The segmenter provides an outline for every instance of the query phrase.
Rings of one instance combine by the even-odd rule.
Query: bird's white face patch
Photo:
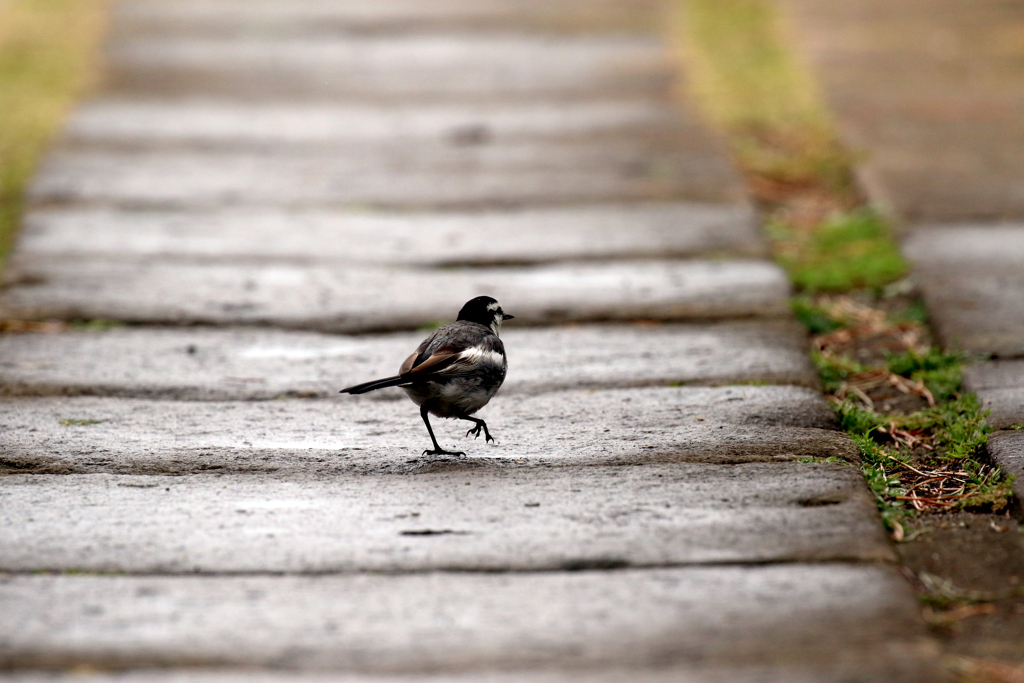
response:
[[[493,302],[487,306],[487,310],[493,312],[498,310],[499,306],[498,302]]]
[[[495,313],[493,320],[490,327],[495,336],[500,336],[500,331],[501,325],[503,321],[503,315],[500,313]]]

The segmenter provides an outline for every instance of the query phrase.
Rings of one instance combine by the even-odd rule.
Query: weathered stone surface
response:
[[[169,35],[214,36],[257,35],[298,36],[441,30],[529,30],[547,32],[639,31],[654,32],[661,29],[661,3],[657,0],[562,0],[556,3],[539,0],[434,0],[429,3],[401,0],[378,0],[368,3],[357,0],[307,0],[303,2],[214,0],[181,0],[174,2],[159,0],[134,0],[117,5],[114,20],[118,35],[165,38]]]
[[[895,559],[859,470],[843,465],[775,464],[721,465],[655,464],[642,467],[518,468],[397,475],[340,477],[259,475],[241,476],[8,475],[0,488],[0,571],[77,570],[141,573],[297,573],[458,570],[463,571],[510,571],[793,561],[890,561]]]
[[[986,447],[988,453],[994,462],[1006,473],[1015,476],[1014,491],[1019,501],[1024,499],[1024,430],[1003,430],[990,435]]]
[[[964,386],[966,390],[976,393],[983,403],[983,407],[990,412],[987,421],[994,429],[1003,429],[1016,425],[1024,424],[1024,361],[993,361],[984,363],[966,366],[964,374]]]
[[[856,662],[840,656],[833,661],[752,664],[748,665],[702,665],[697,662],[667,666],[620,668],[606,665],[596,669],[555,669],[508,672],[474,671],[467,673],[431,673],[387,675],[332,672],[306,672],[236,667],[164,669],[147,669],[111,672],[95,671],[88,674],[90,683],[436,683],[834,683],[838,681],[885,681],[895,683],[934,683],[942,678],[935,649],[925,643],[908,646],[901,642],[902,651],[881,653],[878,649]],[[1,680],[12,683],[81,683],[82,674],[29,671],[4,675]]]
[[[28,319],[106,319],[155,323],[264,324],[338,332],[352,332],[417,328],[437,320],[449,320],[462,303],[483,293],[496,297],[517,320],[530,325],[565,321],[652,318],[658,319],[719,318],[758,315],[780,315],[788,312],[788,282],[779,267],[764,261],[642,261],[507,268],[428,270],[358,266],[335,267],[281,263],[266,265],[208,264],[90,259],[35,258],[14,256],[6,275],[23,284],[9,287],[0,294],[0,317]]]
[[[670,103],[652,100],[615,100],[568,103],[540,102],[375,104],[371,102],[345,103],[309,103],[98,99],[80,106],[64,128],[63,141],[78,146],[106,144],[115,147],[150,145],[227,146],[313,145],[336,145],[373,142],[380,143],[422,144],[426,141],[469,147],[520,140],[574,138],[627,134],[649,138],[673,133],[696,134],[699,123],[691,113]]]
[[[75,331],[59,334],[0,335],[0,395],[96,395],[211,400],[269,399],[281,396],[334,397],[340,388],[395,373],[400,362],[418,345],[425,332],[356,337],[246,328],[123,328],[100,332]],[[501,394],[590,387],[633,386],[676,383],[717,384],[762,382],[817,387],[817,375],[806,357],[804,332],[794,323],[786,321],[762,321],[707,325],[591,325],[544,329],[507,329],[502,334],[513,364]]]
[[[455,31],[421,34],[391,35],[304,36],[296,38],[179,39],[155,38],[113,40],[108,52],[107,90],[120,94],[174,96],[241,96],[258,100],[343,98],[348,100],[494,98],[576,99],[589,97],[664,96],[672,83],[671,65],[666,47],[656,37],[584,34],[554,38],[540,34],[475,34]]]
[[[953,269],[965,264],[977,265],[990,264],[994,266],[1020,266],[1024,261],[1024,223],[984,223],[976,222],[947,224],[939,223],[927,223],[916,225],[907,238],[904,249],[908,257],[921,268],[936,269],[948,268]]]
[[[611,139],[599,141],[530,142],[469,147],[438,143],[415,145],[352,145],[345,149],[239,150],[78,150],[63,147],[47,155],[29,190],[29,198],[42,203],[114,203],[136,208],[212,208],[228,205],[327,205],[340,208],[473,209],[539,204],[652,200],[739,201],[741,190],[727,161],[717,151],[681,149],[674,140]]]
[[[166,258],[215,261],[291,261],[297,263],[351,262],[429,265],[522,263],[619,257],[690,256],[715,252],[761,257],[765,250],[749,206],[675,202],[470,213],[388,213],[234,208],[211,211],[129,211],[98,208],[36,209],[28,213],[17,249],[23,255],[135,258]]]
[[[905,252],[912,262],[932,319],[944,344],[950,347],[962,348],[975,353],[1005,357],[1024,356],[1024,225],[925,227],[914,232],[905,243]]]
[[[500,395],[478,415],[489,423],[498,445],[465,439],[464,422],[434,421],[441,446],[463,446],[470,456],[459,460],[420,458],[429,441],[414,404],[386,397],[340,397],[334,401],[298,400],[255,402],[178,402],[104,398],[6,399],[0,402],[0,425],[6,437],[0,447],[5,470],[45,473],[88,472],[133,473],[248,472],[415,472],[486,467],[674,462],[730,463],[834,456],[855,461],[859,451],[843,433],[832,431],[834,415],[814,390],[791,387],[682,387],[556,392],[536,396]]]
[[[10,576],[1,581],[0,660],[8,666],[49,666],[239,665],[311,670],[334,669],[371,673],[466,672],[482,669],[517,669],[553,664],[563,667],[622,667],[699,661],[705,665],[858,663],[866,659],[886,659],[898,652],[930,653],[911,589],[894,569],[879,567],[798,564],[785,566],[504,574],[436,573],[400,576],[377,575],[252,577]],[[935,673],[921,656],[922,672]]]
[[[796,21],[797,35],[816,69],[833,110],[852,147],[865,152],[869,191],[875,201],[885,203],[911,221],[1020,218],[1024,215],[1024,123],[1024,41],[1018,39],[1024,29],[1024,17],[1016,5],[998,0],[980,0],[969,3],[947,0],[785,0]]]

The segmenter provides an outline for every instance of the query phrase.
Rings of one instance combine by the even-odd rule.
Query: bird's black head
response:
[[[490,327],[495,334],[499,333],[502,321],[511,319],[515,316],[505,314],[496,300],[488,296],[479,296],[469,301],[463,306],[458,315],[457,320],[475,322]]]

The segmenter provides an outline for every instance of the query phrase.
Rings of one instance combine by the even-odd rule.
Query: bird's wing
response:
[[[448,349],[441,349],[425,359],[421,362],[402,374],[415,377],[445,371],[451,365],[459,360],[462,354]],[[411,362],[408,358],[406,363]]]
[[[416,360],[419,356],[421,352],[420,349],[418,349],[410,355],[402,364],[399,371],[399,375],[404,375],[411,371],[414,365]]]
[[[480,339],[480,325],[460,322],[440,329],[421,343],[417,350],[402,363],[398,376],[414,379],[423,379],[432,375],[454,375],[475,370],[482,363],[493,362],[504,363],[504,353],[502,343],[496,336],[487,335]],[[464,329],[468,324],[471,329]]]

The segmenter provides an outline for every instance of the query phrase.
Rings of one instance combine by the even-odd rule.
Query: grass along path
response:
[[[62,124],[70,108],[96,81],[99,50],[110,0],[6,0],[0,3],[0,266],[12,246],[22,215],[24,188],[45,149]]]
[[[861,447],[864,474],[875,495],[884,521],[897,541],[904,537],[903,520],[908,516],[959,509],[1006,510],[1013,495],[1002,473],[980,459],[988,430],[976,397],[961,392],[961,371],[967,357],[937,348],[931,340],[925,310],[906,277],[908,268],[885,220],[869,206],[855,184],[855,156],[843,147],[809,72],[789,50],[777,4],[764,0],[682,0],[681,43],[696,96],[726,137],[764,217],[775,259],[786,269],[798,293],[792,305],[812,336],[812,353],[825,388],[843,427]]]
[[[1024,609],[1024,551],[1017,523],[1009,517],[1014,500],[1010,481],[984,458],[989,428],[976,396],[961,391],[962,369],[972,358],[937,347],[930,332],[927,314],[886,220],[871,208],[855,182],[857,155],[845,150],[809,72],[791,51],[778,4],[767,0],[681,0],[677,35],[695,96],[725,135],[764,220],[776,261],[787,270],[796,291],[792,308],[809,331],[813,359],[841,425],[860,447],[862,471],[902,560],[902,569],[922,601],[922,615],[947,648],[944,660],[953,678],[961,683],[1005,683],[1024,681],[1019,655]]]

